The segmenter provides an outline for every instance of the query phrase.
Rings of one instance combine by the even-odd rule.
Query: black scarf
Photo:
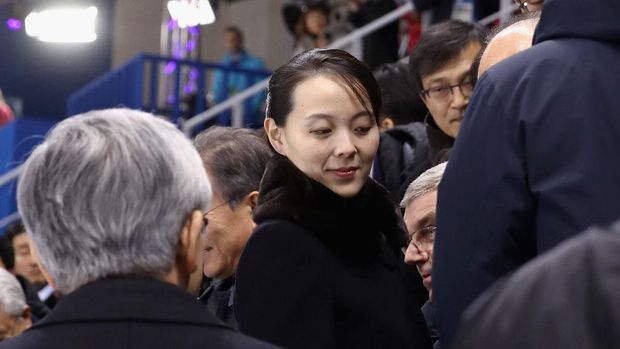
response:
[[[285,157],[276,154],[268,164],[261,183],[258,204],[254,214],[254,219],[257,224],[272,219],[283,219],[298,224],[313,234],[335,253],[347,260],[357,262],[370,262],[376,260],[385,245],[396,250],[405,245],[406,235],[403,222],[398,209],[392,202],[387,191],[373,180],[369,178],[361,190],[354,198],[343,198],[318,182],[311,179],[298,169]]]

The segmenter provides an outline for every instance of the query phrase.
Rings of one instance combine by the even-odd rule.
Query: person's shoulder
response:
[[[474,302],[466,311],[459,336],[463,344],[460,348],[478,347],[483,343],[492,347],[514,332],[514,328],[519,328],[528,335],[519,339],[518,343],[532,343],[543,338],[552,342],[565,339],[543,336],[540,330],[546,328],[554,321],[562,321],[566,329],[583,328],[580,324],[594,320],[592,311],[596,309],[597,317],[608,316],[618,319],[617,310],[619,306],[617,295],[620,290],[620,275],[615,271],[620,270],[620,224],[609,230],[594,228],[570,239],[525,265],[510,276],[497,283]],[[571,335],[579,337],[582,333],[575,333]]]
[[[142,344],[154,349],[169,347],[173,341],[181,348],[201,348],[208,344],[217,348],[238,349],[254,348],[259,349],[278,349],[279,347],[237,332],[232,329],[212,326],[184,326],[176,324],[172,327],[157,327],[158,334],[154,333],[143,338]],[[0,348],[5,349],[63,349],[68,347],[67,343],[72,343],[69,347],[77,349],[84,348],[92,349],[109,347],[110,341],[105,341],[105,336],[112,333],[103,328],[99,336],[89,336],[85,338],[83,333],[75,332],[75,325],[62,325],[40,328],[33,327],[16,337],[0,342]],[[133,338],[134,343],[139,346],[142,341],[138,338]],[[87,323],[82,326],[92,326]],[[86,331],[90,333],[90,328]]]

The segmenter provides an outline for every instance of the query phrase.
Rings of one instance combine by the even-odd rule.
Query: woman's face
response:
[[[379,133],[375,118],[366,110],[371,110],[369,104],[366,109],[351,91],[335,78],[323,74],[305,80],[297,85],[293,93],[293,108],[287,116],[285,128],[276,126],[273,119],[266,119],[265,126],[274,149],[289,159],[294,165],[311,178],[319,182],[342,197],[352,197],[359,192],[367,179],[379,144]]]

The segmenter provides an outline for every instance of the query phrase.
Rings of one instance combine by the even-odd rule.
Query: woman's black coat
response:
[[[289,348],[431,348],[427,329],[415,298],[413,288],[400,248],[404,242],[404,232],[400,218],[386,191],[370,179],[356,197],[348,199],[339,196],[317,182],[309,179],[286,159],[278,156],[269,164],[262,183],[255,219],[259,224],[242,255],[238,266],[235,310],[240,329],[243,333]]]

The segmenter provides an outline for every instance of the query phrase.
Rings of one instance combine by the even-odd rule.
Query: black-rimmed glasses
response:
[[[448,86],[442,86],[432,87],[423,91],[419,92],[424,96],[431,99],[439,101],[445,101],[454,94],[453,89],[458,87],[462,95],[467,98],[472,95],[474,85],[472,80],[467,80],[457,84]]]

